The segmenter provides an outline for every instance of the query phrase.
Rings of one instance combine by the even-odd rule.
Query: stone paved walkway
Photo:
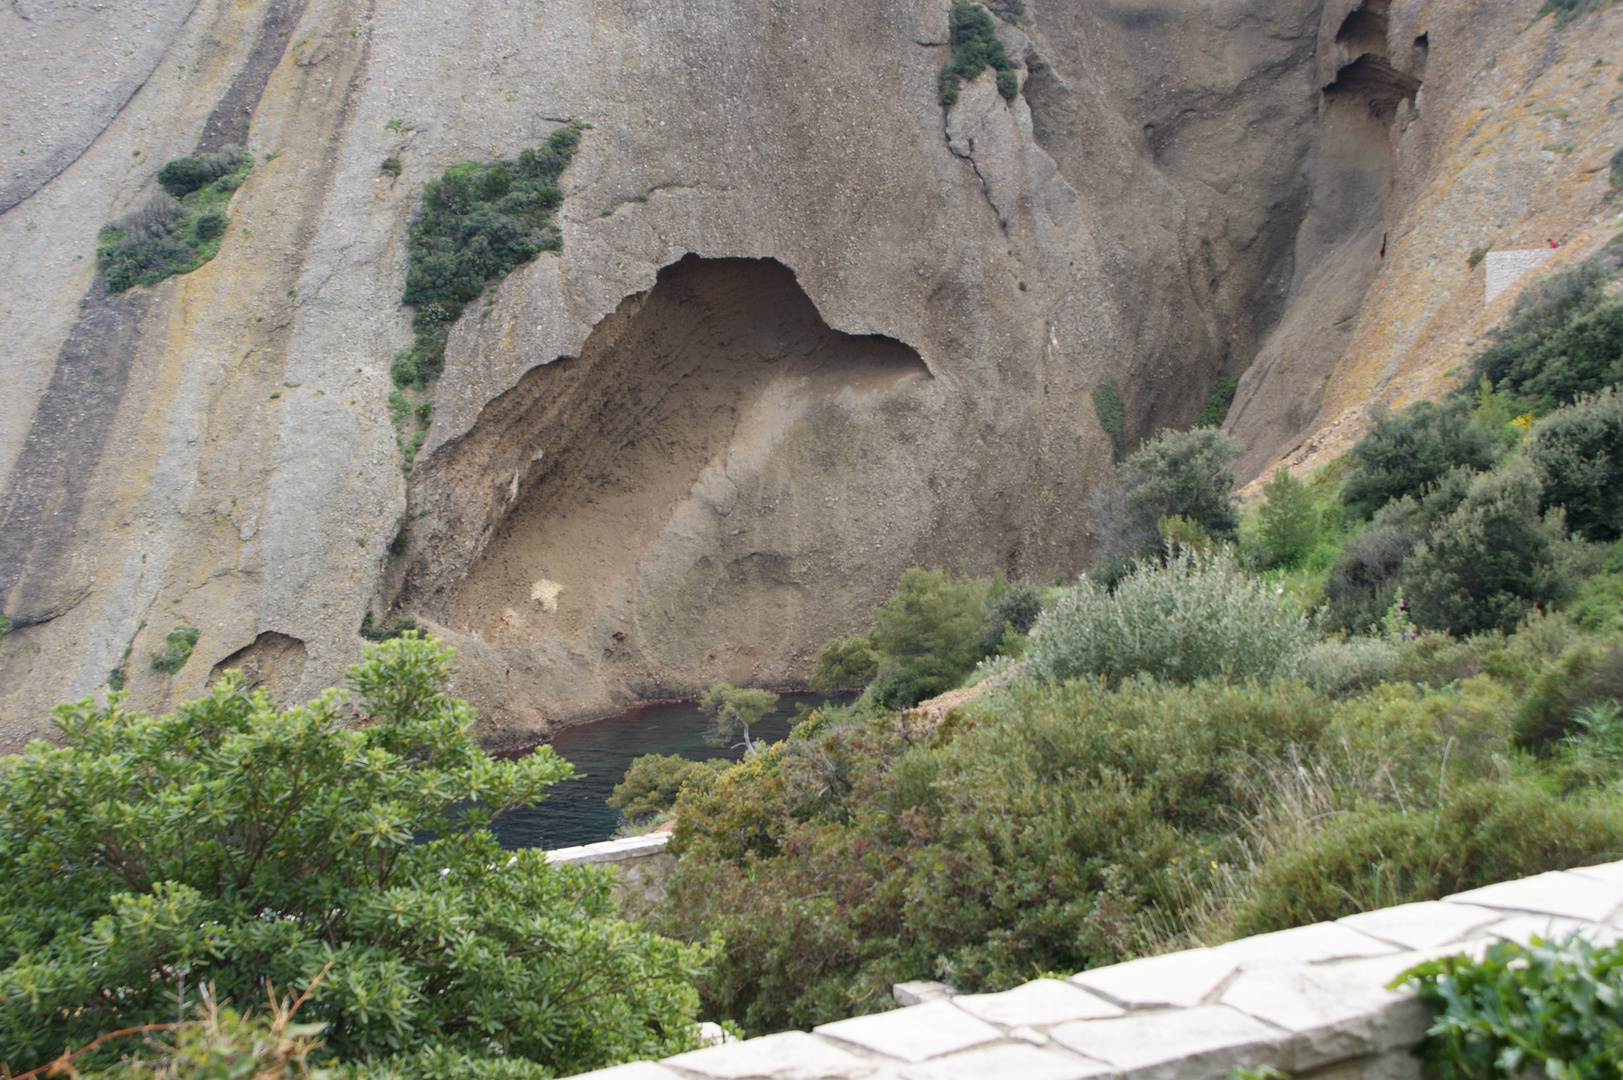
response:
[[[1424,959],[1458,953],[1480,954],[1491,942],[1582,933],[1598,944],[1612,944],[1623,929],[1623,861],[1511,881],[1429,902],[1368,912],[1339,920],[1086,971],[1066,980],[1038,980],[1003,993],[953,996],[937,984],[901,984],[897,999],[920,1004],[821,1025],[812,1033],[793,1031],[719,1045],[655,1062],[640,1062],[584,1074],[596,1080],[1027,1080],[1219,1080],[1235,1067],[1273,1066],[1298,1075],[1317,1073],[1340,1080],[1406,1080],[1419,1076],[1418,1061],[1410,1052],[1423,1038],[1430,1016],[1411,991],[1386,991],[1385,984]]]

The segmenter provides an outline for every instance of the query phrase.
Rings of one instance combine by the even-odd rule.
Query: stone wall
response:
[[[1524,274],[1547,261],[1554,253],[1554,249],[1544,248],[1490,252],[1486,254],[1485,299],[1490,303],[1501,293],[1512,286]]]
[[[665,885],[675,865],[675,858],[663,851],[671,835],[667,832],[617,839],[586,845],[552,850],[547,853],[548,864],[607,864],[613,867],[619,879],[615,894],[633,911],[657,902],[665,897]]]
[[[1478,953],[1497,938],[1525,943],[1534,935],[1556,938],[1577,930],[1602,945],[1616,941],[1623,912],[1623,861],[1502,883],[1431,902],[1409,904],[1328,922],[1082,972],[1066,980],[1041,979],[1002,993],[953,996],[945,987],[914,983],[897,987],[898,1001],[918,1001],[911,1007],[824,1024],[810,1033],[794,1031],[723,1044],[655,1062],[639,1062],[585,1074],[599,1080],[852,1080],[865,1077],[911,1080],[1084,1080],[1219,1080],[1234,1068],[1268,1067],[1344,1080],[1403,1080],[1420,1077],[1419,1060],[1410,1052],[1422,1042],[1431,1017],[1413,992],[1385,989],[1394,978],[1425,959],[1456,953]]]

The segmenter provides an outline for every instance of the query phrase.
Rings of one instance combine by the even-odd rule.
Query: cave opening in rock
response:
[[[498,646],[535,638],[581,639],[612,608],[629,602],[642,560],[708,468],[766,455],[777,439],[819,406],[875,399],[906,380],[930,377],[917,351],[889,337],[845,334],[829,327],[788,268],[771,259],[706,259],[691,255],[662,269],[652,290],[629,297],[594,329],[579,355],[533,368],[512,389],[486,407],[474,429],[455,447],[444,474],[468,498],[461,526],[478,528],[483,539],[459,567],[434,558],[417,562],[438,569],[409,581],[401,605]]]

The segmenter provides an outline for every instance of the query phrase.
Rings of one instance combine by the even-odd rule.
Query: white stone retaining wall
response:
[[[1524,274],[1543,263],[1555,254],[1555,249],[1543,248],[1491,252],[1486,253],[1486,301],[1491,302],[1501,293],[1511,286]]]
[[[668,832],[623,838],[581,846],[550,850],[547,854],[548,864],[607,864],[612,866],[618,878],[616,893],[629,901],[632,909],[638,909],[664,899],[665,886],[675,865],[674,857],[663,850],[670,837]]]
[[[1431,1016],[1412,991],[1384,989],[1398,974],[1429,958],[1465,952],[1479,955],[1496,938],[1518,941],[1582,932],[1598,944],[1613,944],[1623,926],[1623,861],[1502,883],[1435,901],[1379,910],[1338,920],[1087,971],[1065,980],[1037,980],[1003,993],[953,996],[937,984],[901,984],[896,997],[920,1004],[821,1025],[811,1033],[792,1031],[718,1045],[657,1062],[640,1062],[584,1074],[596,1080],[1212,1080],[1223,1078],[1235,1067],[1272,1066],[1292,1073],[1344,1080],[1412,1080],[1420,1075],[1414,1050],[1422,1041]]]

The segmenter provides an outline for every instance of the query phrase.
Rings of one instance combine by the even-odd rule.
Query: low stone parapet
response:
[[[1431,958],[1461,953],[1478,955],[1497,939],[1559,938],[1578,931],[1601,945],[1617,941],[1623,915],[1623,861],[1507,882],[1433,901],[1379,910],[1337,920],[1082,972],[1068,979],[1040,979],[997,994],[955,995],[937,983],[899,984],[896,997],[916,1005],[821,1025],[811,1033],[793,1031],[710,1047],[655,1062],[640,1062],[584,1074],[596,1080],[1060,1080],[1220,1080],[1233,1069],[1270,1066],[1298,1075],[1319,1073],[1345,1080],[1410,1080],[1421,1075],[1414,1051],[1432,1019],[1413,991],[1385,989],[1403,971]]]
[[[670,832],[660,832],[547,851],[546,856],[549,864],[608,864],[615,870],[618,880],[616,892],[634,910],[643,908],[664,898],[666,884],[675,865],[675,858],[664,850],[670,838]]]

